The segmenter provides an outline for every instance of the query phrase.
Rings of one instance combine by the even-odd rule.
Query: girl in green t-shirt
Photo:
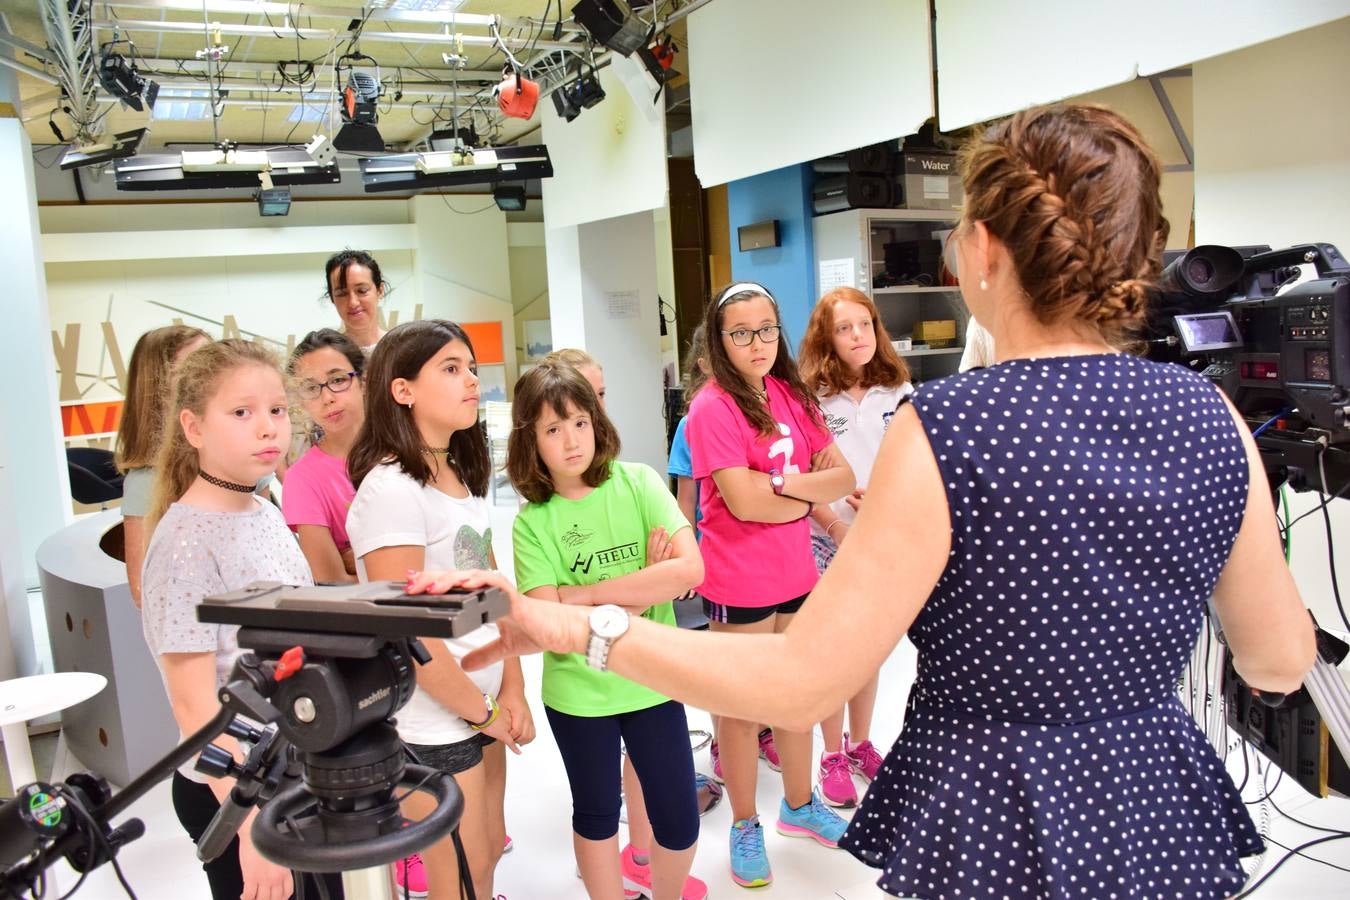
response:
[[[649,467],[616,461],[620,441],[594,390],[574,367],[548,360],[522,376],[516,386],[507,470],[516,489],[526,500],[512,531],[518,588],[532,597],[584,606],[618,605],[659,623],[675,626],[670,599],[701,583],[704,570],[692,529],[658,474]],[[548,654],[544,660],[543,695],[546,714],[564,761],[573,797],[573,842],[579,869],[590,898],[613,900],[642,891],[656,900],[696,900],[706,896],[706,886],[689,876],[697,840],[699,810],[684,707],[664,696],[589,664],[582,654]],[[621,739],[641,784],[654,841],[652,848],[625,848],[621,859],[617,839],[620,805]],[[670,555],[649,558],[648,547],[670,545]],[[636,856],[650,850],[650,866]]]

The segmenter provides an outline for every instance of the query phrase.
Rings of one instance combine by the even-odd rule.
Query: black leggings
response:
[[[626,747],[642,789],[655,840],[663,848],[679,852],[694,845],[699,834],[699,806],[684,706],[673,700],[636,712],[594,717],[573,716],[544,707],[563,760],[573,797],[573,830],[583,838],[599,841],[613,837],[618,831],[621,796],[620,738]]]
[[[192,781],[175,771],[172,784],[173,805],[180,822],[195,843],[205,831],[220,806],[214,794],[207,785]],[[236,835],[224,852],[214,860],[201,866],[207,875],[213,900],[240,900],[244,887],[239,858],[239,840]],[[336,873],[314,874],[304,873],[303,891],[307,900],[319,900],[324,897],[334,900],[343,900],[342,876]],[[327,893],[320,891],[320,879]]]

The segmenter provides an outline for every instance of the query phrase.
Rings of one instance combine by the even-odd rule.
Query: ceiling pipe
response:
[[[363,31],[360,36],[361,43],[394,43],[439,45],[494,46],[497,40],[487,35],[474,35],[448,32],[448,24],[445,32],[425,32]],[[328,41],[346,34],[346,30],[297,27],[275,28],[269,25],[251,25],[236,23],[212,23],[212,30],[224,35],[277,39],[278,34],[284,42],[297,38]],[[120,19],[118,20],[99,20],[94,23],[95,28],[106,31],[188,34],[201,35],[203,28],[200,24],[189,22]],[[527,38],[503,38],[511,48],[534,47],[545,50],[575,50],[577,44],[559,41],[535,41]]]
[[[285,17],[294,14],[297,18],[336,18],[345,21],[361,18],[361,9],[289,4],[282,2],[265,2],[261,0],[156,0],[116,0],[115,5],[119,8],[164,10],[200,13],[205,5],[207,13],[248,15],[262,15]],[[493,15],[443,11],[437,12],[384,8],[370,11],[367,25],[374,22],[407,22],[445,24],[453,22],[456,26],[488,28],[497,18]],[[517,28],[536,29],[540,24],[527,18],[502,19],[499,27],[504,29]],[[584,31],[581,26],[567,22],[562,26],[565,34]],[[277,32],[291,30],[278,23]]]
[[[22,73],[54,85],[62,85],[61,78],[7,56],[0,54],[0,65],[4,65]]]

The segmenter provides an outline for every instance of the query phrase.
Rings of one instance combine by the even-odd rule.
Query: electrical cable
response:
[[[1286,407],[1252,431],[1252,437],[1255,438],[1261,434],[1277,421],[1294,411],[1295,407]]]
[[[1317,845],[1350,837],[1350,834],[1339,834],[1335,835],[1327,835],[1301,844],[1291,849],[1274,864],[1259,880],[1235,896],[1234,900],[1239,900],[1250,896],[1275,874],[1283,864],[1296,855],[1303,856],[1303,851]]]
[[[1319,505],[1295,518],[1293,522],[1289,523],[1289,528],[1311,515],[1323,510],[1331,500],[1339,499],[1345,495],[1350,489],[1350,478],[1348,478],[1345,484],[1331,496],[1325,498]]]
[[[1334,541],[1329,510],[1325,501],[1321,505],[1326,534],[1328,562],[1333,595],[1339,614],[1348,631],[1350,631],[1350,616],[1348,616],[1340,594],[1334,552]],[[1319,499],[1328,485],[1325,464],[1325,456],[1328,448],[1327,444],[1322,444],[1317,457],[1318,468],[1322,486],[1319,489]]]

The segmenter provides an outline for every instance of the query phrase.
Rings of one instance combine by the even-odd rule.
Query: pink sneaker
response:
[[[710,746],[710,756],[712,764],[712,778],[719,784],[725,784],[720,761],[719,747],[717,742],[713,741]]]
[[[843,740],[843,747],[844,753],[848,758],[852,771],[865,779],[869,784],[875,778],[878,771],[883,763],[883,759],[870,740],[866,740],[856,745],[850,744],[849,735],[845,732]]]
[[[852,780],[849,758],[842,752],[822,753],[819,768],[819,782],[822,799],[831,806],[842,808],[853,808],[857,803],[857,793]]]
[[[651,876],[649,864],[640,864],[636,862],[632,845],[628,844],[623,849],[621,856],[621,867],[624,884],[625,900],[636,900],[641,896],[651,897]],[[681,893],[681,900],[706,900],[708,893],[706,883],[692,876],[687,877]]]
[[[414,854],[406,859],[395,862],[395,878],[399,897],[403,896],[405,891],[410,898],[426,898],[428,894],[428,883],[423,862],[420,855]]]
[[[774,771],[781,771],[780,757],[777,751],[772,728],[766,728],[759,733],[760,756],[767,761],[770,768]]]
[[[510,853],[514,848],[514,844],[512,838],[507,834],[504,841],[503,854]]]

